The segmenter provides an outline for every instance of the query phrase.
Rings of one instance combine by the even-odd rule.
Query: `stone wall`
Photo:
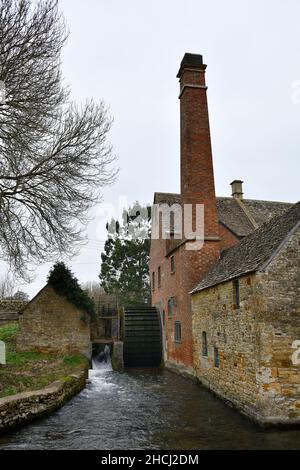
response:
[[[25,307],[28,302],[27,301],[11,300],[0,299],[0,326],[6,324],[16,321],[18,321],[19,317],[19,312]]]
[[[193,311],[194,360],[196,375],[200,382],[253,419],[265,425],[276,424],[291,424],[300,422],[300,367],[292,364],[292,342],[300,338],[300,281],[299,277],[300,255],[300,232],[298,231],[273,259],[265,271],[240,278],[240,309],[236,308],[233,291],[233,282],[227,282],[192,295]],[[207,357],[203,355],[203,331],[207,334],[208,353]],[[215,347],[219,354],[219,368],[215,363]]]
[[[283,421],[294,422],[300,422],[300,365],[293,365],[292,354],[296,351],[292,347],[294,341],[300,340],[300,227],[280,252],[276,254],[264,273],[261,274],[261,295],[264,299],[264,309],[261,315],[260,369],[257,379],[259,393],[260,405],[264,410],[270,421],[275,420],[281,417]]]
[[[48,414],[62,406],[66,401],[79,392],[85,387],[87,376],[87,369],[78,374],[70,376],[67,381],[57,381],[40,390],[26,392],[4,398],[0,398],[0,434],[17,426],[22,425]]]
[[[45,353],[51,352],[65,354],[72,354],[79,353],[84,355],[89,358],[91,357],[90,326],[89,316],[84,312],[78,309],[65,298],[57,294],[50,286],[45,286],[27,306],[20,317],[20,325],[19,332],[17,336],[17,349],[20,351],[33,351]]]

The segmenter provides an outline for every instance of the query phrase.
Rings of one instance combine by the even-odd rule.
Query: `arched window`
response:
[[[207,339],[207,335],[205,331],[203,331],[202,334],[202,355],[207,357],[208,355],[208,348]]]

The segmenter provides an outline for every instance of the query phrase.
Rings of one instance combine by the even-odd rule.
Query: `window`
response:
[[[202,332],[202,356],[206,356],[207,358],[208,354],[208,351],[207,336],[206,332]]]
[[[171,273],[174,273],[175,271],[175,257],[173,256],[172,255],[170,259],[171,269]]]
[[[161,287],[161,268],[159,265],[158,270],[158,287]]]
[[[239,279],[233,281],[233,300],[235,308],[238,309],[240,308],[240,284]]]
[[[165,310],[163,310],[162,317],[163,326],[165,326]]]
[[[181,323],[178,321],[177,320],[174,324],[174,342],[181,342]]]
[[[217,369],[219,366],[219,351],[217,347],[215,347],[214,350],[214,364]]]
[[[155,288],[155,272],[153,272],[152,275],[152,290],[156,289]]]
[[[168,301],[168,318],[171,318],[172,316],[173,302],[173,298],[169,298]]]

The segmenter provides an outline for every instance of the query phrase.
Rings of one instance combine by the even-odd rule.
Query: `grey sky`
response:
[[[244,179],[245,197],[295,202],[299,199],[300,109],[300,2],[296,0],[226,0],[188,0],[184,2],[176,0],[61,0],[61,6],[70,30],[70,36],[63,55],[63,70],[66,81],[71,86],[73,98],[79,102],[90,96],[99,101],[102,97],[109,106],[115,119],[111,140],[119,157],[120,175],[114,187],[104,191],[104,202],[117,204],[119,195],[127,196],[129,201],[151,202],[154,191],[179,191],[179,111],[177,71],[184,52],[201,53],[208,67],[206,75],[217,195],[230,195],[229,183],[236,178]],[[105,238],[104,221],[98,215],[88,228],[89,245],[70,264],[80,281],[97,280],[102,242]],[[49,265],[37,269],[38,277],[34,283],[22,288],[32,295],[44,284]]]

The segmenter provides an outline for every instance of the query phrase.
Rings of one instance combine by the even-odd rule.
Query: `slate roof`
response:
[[[247,236],[254,231],[257,227],[252,223],[251,219],[252,217],[258,226],[273,218],[281,215],[293,205],[289,203],[268,201],[244,199],[242,205],[244,205],[245,211],[234,197],[218,197],[216,198],[219,221],[224,225],[239,238]],[[159,204],[167,203],[169,205],[182,203],[180,194],[174,193],[164,193],[156,192],[154,196],[154,203]],[[250,217],[246,214],[248,213]]]
[[[254,272],[261,268],[269,261],[293,228],[300,225],[300,201],[292,206],[279,217],[275,217],[261,226],[248,236],[242,239],[239,244],[226,250],[221,258],[217,263],[201,281],[191,293],[194,293],[212,286],[234,279],[251,272]]]

